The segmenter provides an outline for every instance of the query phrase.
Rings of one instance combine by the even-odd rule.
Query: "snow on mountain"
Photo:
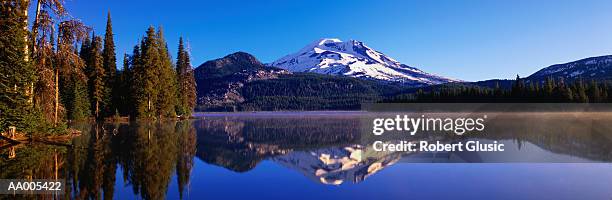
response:
[[[273,161],[291,169],[297,170],[307,177],[324,184],[335,185],[339,185],[348,182],[357,183],[362,181],[381,170],[396,163],[404,153],[402,152],[377,152],[369,148],[359,145],[352,145],[345,147],[333,147],[320,149],[309,151],[294,151],[287,154],[276,156],[271,159]]]
[[[559,78],[561,77],[568,81],[572,81],[580,78],[587,80],[607,80],[612,79],[612,55],[608,55],[606,56],[592,57],[579,60],[567,63],[562,64],[558,64],[547,67],[540,70],[528,77],[528,79],[538,80],[542,80],[548,77]]]
[[[351,40],[344,42],[338,39],[321,39],[306,46],[296,53],[288,55],[267,65],[286,69],[293,72],[311,72],[323,74],[338,75],[342,75],[360,78],[397,82],[418,85],[431,85],[458,81],[456,80],[447,78],[427,73],[416,68],[405,65],[367,46],[362,42],[355,40]]]

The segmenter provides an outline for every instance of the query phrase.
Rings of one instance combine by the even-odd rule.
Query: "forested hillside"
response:
[[[251,111],[264,110],[268,111],[281,110],[352,110],[359,109],[362,103],[379,101],[388,96],[399,92],[405,85],[384,83],[377,81],[357,79],[350,77],[344,77],[311,73],[293,73],[273,67],[267,67],[250,54],[242,52],[237,52],[224,57],[207,62],[196,68],[195,73],[198,89],[198,111]]]
[[[241,106],[243,110],[355,110],[360,109],[362,103],[373,103],[382,100],[387,96],[397,93],[404,87],[399,85],[385,84],[375,81],[364,80],[347,77],[342,77],[325,75],[310,73],[297,73],[290,75],[283,75],[276,79],[255,81],[247,84],[242,88],[242,93],[246,100]]]

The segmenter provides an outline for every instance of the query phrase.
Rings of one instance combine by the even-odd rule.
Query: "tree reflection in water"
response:
[[[129,125],[123,124],[90,125],[84,124],[75,125],[79,130],[83,130],[83,135],[74,139],[72,147],[68,147],[36,144],[18,146],[16,152],[16,158],[10,159],[4,155],[0,161],[0,177],[7,179],[55,179],[55,167],[59,174],[57,178],[66,180],[66,193],[60,198],[67,199],[113,199],[118,167],[122,169],[124,182],[133,189],[134,193],[145,199],[165,199],[171,177],[175,171],[181,195],[189,183],[191,170],[196,147],[196,131],[188,120],[179,122],[143,123]],[[5,195],[0,198],[5,199],[27,199],[28,195]],[[2,150],[2,154],[8,155],[9,151]],[[54,157],[59,158],[56,166]]]
[[[540,157],[528,162],[544,162],[555,155],[570,155],[587,161],[606,162],[612,161],[612,132],[611,113],[535,113],[501,114],[489,114],[489,122],[485,131],[476,135],[457,136],[452,134],[422,134],[408,137],[404,135],[398,134],[375,138],[363,131],[362,123],[371,121],[370,116],[334,117],[319,116],[279,117],[211,117],[196,122],[198,133],[198,157],[207,163],[220,166],[238,172],[244,172],[253,169],[260,161],[269,159],[290,169],[296,170],[315,181],[325,184],[340,184],[347,181],[357,183],[386,167],[392,165],[400,160],[410,160],[415,153],[395,152],[376,152],[371,147],[372,142],[376,140],[390,141],[405,140],[438,140],[450,143],[471,139],[476,140],[500,140],[508,143],[508,148],[517,149],[519,161],[521,157],[527,158],[536,147],[544,152],[538,152]],[[477,155],[467,155],[460,153],[461,162],[478,162],[487,161]],[[554,162],[573,162],[575,161],[557,160]],[[451,162],[450,160],[437,160],[443,162]],[[525,144],[531,148],[524,149]]]
[[[391,152],[375,152],[370,145],[374,138],[369,134],[362,133],[363,118],[359,116],[342,117],[337,115],[330,117],[321,116],[273,117],[211,117],[193,121],[95,125],[83,124],[74,125],[75,129],[83,130],[83,135],[72,140],[72,147],[46,145],[35,143],[0,149],[0,178],[52,179],[57,178],[66,180],[67,193],[62,198],[67,199],[112,199],[119,187],[131,188],[134,194],[144,199],[165,199],[172,179],[176,178],[179,197],[184,199],[189,189],[189,184],[195,157],[209,164],[216,165],[240,173],[252,170],[263,160],[268,160],[292,170],[298,171],[317,183],[330,184],[359,183],[381,170],[403,160],[411,158],[414,154]],[[531,154],[534,147],[544,150],[544,157],[555,155],[569,155],[587,160],[608,162],[612,160],[611,118],[605,114],[582,116],[555,114],[540,115],[491,115],[485,132],[474,137],[478,139],[508,141],[522,154]],[[412,139],[427,140],[435,139],[449,142],[465,140],[467,136],[433,137],[423,134]],[[3,195],[0,199],[26,199],[21,195]],[[389,137],[387,141],[402,139],[407,137]],[[116,185],[120,181],[127,185]]]

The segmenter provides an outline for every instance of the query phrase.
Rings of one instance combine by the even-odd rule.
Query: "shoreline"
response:
[[[319,111],[252,111],[230,112],[195,112],[192,114],[192,118],[199,119],[206,117],[215,117],[236,116],[267,116],[265,117],[274,116],[344,116],[359,115],[367,113],[367,111],[351,110],[336,111],[330,110],[323,110]]]

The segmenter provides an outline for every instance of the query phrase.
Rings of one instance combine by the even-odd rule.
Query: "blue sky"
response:
[[[171,52],[175,56],[179,36],[183,36],[190,44],[194,68],[208,60],[221,57],[236,51],[243,51],[253,54],[263,62],[271,62],[287,54],[297,51],[307,44],[319,38],[333,37],[344,40],[353,39],[363,41],[369,46],[403,63],[436,74],[470,81],[497,78],[512,78],[517,74],[525,76],[551,64],[562,63],[593,56],[612,54],[612,1],[541,1],[486,1],[468,0],[464,1],[450,0],[446,1],[366,0],[335,1],[325,0],[283,0],[253,1],[224,0],[210,1],[204,0],[182,1],[132,0],[107,0],[101,1],[67,0],[66,4],[71,14],[94,28],[97,34],[103,34],[106,20],[106,11],[111,11],[119,64],[124,54],[129,52],[150,25],[163,26]]]

